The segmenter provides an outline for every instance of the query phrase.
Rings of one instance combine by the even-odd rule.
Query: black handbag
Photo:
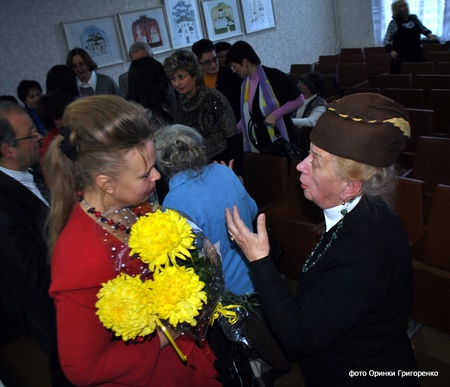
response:
[[[278,136],[275,141],[271,139],[266,126],[262,117],[258,118],[253,115],[252,116],[248,123],[248,136],[253,145],[260,153],[288,158],[289,161],[295,160],[302,161],[307,155],[298,146],[280,136],[278,129],[274,128],[275,132]]]

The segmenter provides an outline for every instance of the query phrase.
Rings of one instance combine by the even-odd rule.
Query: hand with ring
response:
[[[237,207],[233,206],[232,210],[226,208],[226,218],[229,236],[231,240],[237,243],[244,253],[249,261],[254,261],[268,256],[270,252],[270,248],[265,219],[265,214],[260,214],[257,219],[257,233],[255,233],[246,226],[240,215]]]

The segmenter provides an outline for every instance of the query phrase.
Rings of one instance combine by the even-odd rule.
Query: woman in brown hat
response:
[[[270,325],[286,350],[299,365],[308,386],[373,386],[419,386],[415,359],[407,333],[407,328],[412,295],[412,279],[411,258],[406,234],[399,218],[392,207],[392,196],[395,189],[396,161],[410,135],[407,113],[401,105],[379,94],[361,93],[344,97],[329,108],[319,119],[311,134],[311,153],[297,168],[301,173],[300,181],[305,197],[324,210],[326,228],[320,240],[306,259],[299,277],[297,296],[292,295],[271,260],[264,213],[258,217],[256,234],[245,227],[236,208],[226,210],[228,228],[231,238],[236,241],[246,254],[260,295],[262,305]]]

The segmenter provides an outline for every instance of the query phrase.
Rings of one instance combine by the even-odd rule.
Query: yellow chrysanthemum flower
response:
[[[154,279],[149,285],[152,290],[152,298],[157,315],[164,320],[168,320],[171,325],[175,327],[180,323],[186,322],[192,326],[198,324],[194,317],[198,315],[203,303],[207,304],[207,296],[206,292],[202,290],[205,285],[192,268],[181,267],[177,266],[169,266],[154,274]]]
[[[134,277],[122,273],[115,278],[102,285],[101,289],[97,295],[98,299],[96,306],[98,309],[96,313],[104,326],[114,332],[116,336],[122,336],[124,340],[133,339],[139,336],[145,336],[153,332],[156,327],[156,318],[154,309],[151,300],[152,296],[152,292],[149,288],[150,282],[142,282],[139,277]]]
[[[164,211],[158,210],[153,213],[149,213],[145,216],[140,217],[136,223],[132,227],[128,244],[131,249],[131,254],[138,254],[143,262],[148,264],[151,271],[155,271],[155,268],[168,263],[169,258],[174,265],[176,256],[183,259],[191,256],[189,251],[193,246],[195,236],[192,231],[192,228],[184,217],[174,210],[168,209]]]

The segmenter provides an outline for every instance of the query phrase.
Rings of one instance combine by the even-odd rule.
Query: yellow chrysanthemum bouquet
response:
[[[206,329],[214,315],[224,287],[220,257],[214,247],[203,235],[200,229],[177,211],[158,207],[154,211],[140,217],[131,229],[128,245],[131,250],[130,255],[138,255],[140,259],[153,274],[151,278],[142,281],[142,276],[133,276],[123,273],[104,284],[98,294],[97,314],[103,325],[125,340],[141,338],[152,334],[159,325],[182,359],[186,360],[166,328],[167,324],[183,333],[188,333],[198,340],[205,340]]]

